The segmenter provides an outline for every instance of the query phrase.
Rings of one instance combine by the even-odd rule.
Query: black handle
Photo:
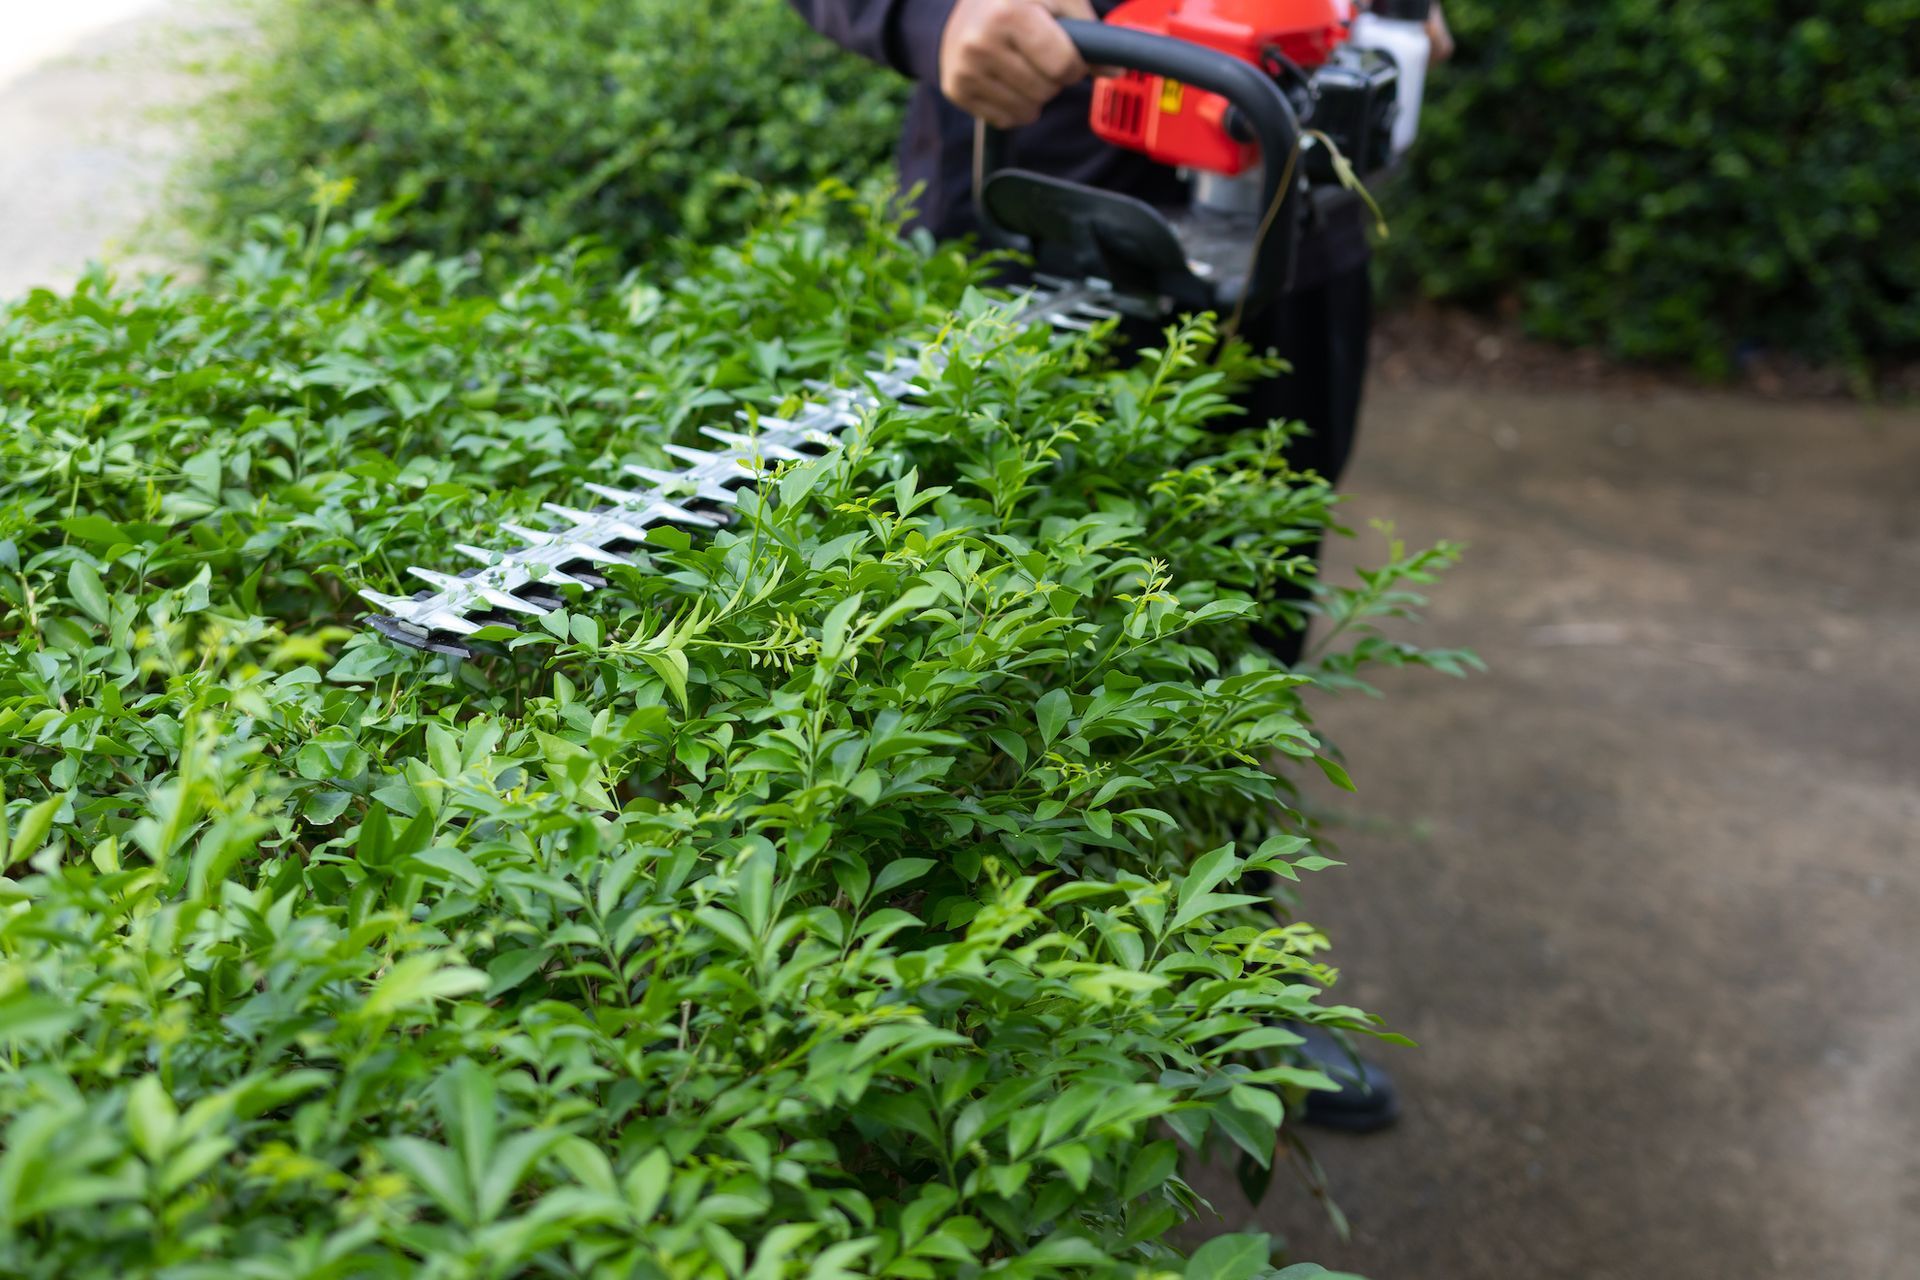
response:
[[[1432,0],[1374,0],[1369,11],[1381,18],[1427,23],[1431,15]]]
[[[1264,207],[1272,208],[1287,162],[1300,138],[1300,125],[1290,102],[1275,81],[1259,68],[1209,48],[1183,40],[1086,20],[1062,19],[1059,24],[1087,64],[1161,76],[1226,98],[1252,133],[1265,167]],[[999,232],[981,198],[986,178],[1005,165],[1007,133],[990,126],[983,127],[975,194],[976,212],[991,241]],[[1274,223],[1281,254],[1291,242],[1290,209],[1282,209]],[[1262,260],[1249,284],[1250,292],[1269,277],[1266,259],[1270,249],[1262,246]],[[1287,204],[1292,205],[1296,192],[1288,191]]]

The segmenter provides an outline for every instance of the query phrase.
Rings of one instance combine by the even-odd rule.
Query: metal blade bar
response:
[[[668,443],[661,449],[684,465],[679,471],[631,465],[625,473],[645,484],[631,489],[586,482],[580,487],[606,504],[591,510],[545,503],[557,526],[549,529],[502,525],[521,545],[497,550],[462,544],[455,550],[480,566],[460,576],[414,567],[408,572],[428,588],[408,599],[365,590],[359,593],[380,612],[371,622],[384,636],[408,646],[459,656],[472,653],[466,640],[487,625],[512,625],[512,619],[544,615],[575,593],[590,593],[601,580],[595,567],[633,565],[650,529],[669,523],[691,528],[718,528],[729,522],[740,492],[785,463],[808,459],[838,445],[838,435],[885,405],[925,394],[917,380],[926,368],[938,373],[945,354],[929,351],[917,359],[894,356],[850,387],[808,381],[809,400],[788,418],[739,412],[742,431],[702,425],[699,432],[718,447],[708,450]],[[1068,282],[1045,277],[1014,304],[1013,322],[1081,334],[1119,315],[1124,302],[1105,281]]]

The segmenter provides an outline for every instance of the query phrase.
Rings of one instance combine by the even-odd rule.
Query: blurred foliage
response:
[[[1449,9],[1461,54],[1434,78],[1397,268],[1430,295],[1483,300],[1517,294],[1530,329],[1553,340],[1603,345],[1618,357],[1685,359],[1709,374],[1724,371],[1741,346],[1758,345],[1857,366],[1920,345],[1920,0],[1693,0],[1629,0],[1545,7],[1502,0],[1460,0]]]
[[[234,82],[212,105],[209,147],[191,175],[190,217],[210,244],[232,244],[253,215],[302,211],[318,183],[349,184],[360,204],[411,199],[406,215],[391,224],[394,250],[452,255],[478,251],[494,262],[515,263],[583,236],[596,237],[630,259],[652,258],[674,236],[710,241],[734,237],[774,190],[810,187],[826,177],[857,182],[886,164],[897,131],[900,84],[814,36],[780,0],[557,0],[534,6],[506,0],[278,0],[260,7],[261,39],[242,50]]]
[[[1920,41],[1920,0],[1878,0],[1844,7],[1832,0],[1711,0],[1685,5],[1635,0],[1547,11],[1496,0],[1455,0],[1459,60],[1435,76],[1413,179],[1403,193],[1391,274],[1430,296],[1481,303],[1517,298],[1529,329],[1554,341],[1600,345],[1623,359],[1684,359],[1708,374],[1726,371],[1742,348],[1763,347],[1861,368],[1920,347]],[[896,78],[838,51],[805,28],[780,0],[560,0],[537,8],[500,0],[279,0],[262,8],[263,43],[246,51],[234,86],[217,100],[211,146],[194,173],[194,220],[211,244],[229,243],[252,215],[303,209],[316,183],[350,184],[359,202],[412,201],[391,225],[395,248],[520,262],[584,235],[599,238],[631,260],[656,258],[672,239],[723,240],[738,234],[771,191],[885,173],[904,95]]]

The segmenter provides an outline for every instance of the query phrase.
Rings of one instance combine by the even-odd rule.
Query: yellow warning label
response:
[[[1171,80],[1164,80],[1160,100],[1160,109],[1163,114],[1178,114],[1182,108],[1184,93],[1184,85]]]

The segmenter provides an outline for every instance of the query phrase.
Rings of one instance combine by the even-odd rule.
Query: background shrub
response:
[[[197,220],[214,246],[231,245],[254,214],[299,215],[317,181],[351,182],[362,204],[411,197],[412,206],[388,228],[399,251],[422,249],[449,256],[477,250],[499,264],[592,235],[636,261],[657,255],[671,236],[721,241],[739,233],[772,193],[836,177],[856,184],[886,163],[897,133],[899,83],[814,36],[780,0],[559,0],[533,5],[508,0],[275,0],[258,8],[263,37],[242,49],[233,87],[214,103],[209,151],[193,178]]]
[[[1180,1148],[1220,1142],[1268,1165],[1288,1111],[1324,1080],[1295,1060],[1284,1018],[1363,1028],[1360,1012],[1323,1003],[1325,938],[1243,883],[1327,866],[1290,801],[1292,766],[1338,770],[1307,726],[1302,687],[1349,682],[1360,663],[1422,659],[1371,630],[1444,555],[1412,554],[1321,600],[1337,621],[1317,665],[1280,671],[1247,638],[1276,583],[1307,581],[1294,547],[1330,524],[1327,487],[1281,461],[1285,432],[1256,423],[1216,436],[1232,381],[1258,368],[1192,324],[1136,365],[1009,328],[956,253],[899,250],[890,221],[843,205],[743,239],[663,290],[593,254],[540,264],[495,296],[473,290],[463,261],[369,262],[370,223],[250,244],[202,291],[87,283],[0,313],[0,1273],[25,1277],[679,1277],[1081,1275],[1183,1270],[1191,1280],[1248,1280],[1271,1267],[1264,1237],[1226,1237],[1182,1261],[1161,1236],[1201,1207],[1179,1173]],[[957,302],[924,402],[879,413],[825,459],[788,468],[735,527],[697,543],[665,531],[606,595],[517,639],[511,656],[455,667],[356,633],[350,582],[400,590],[405,564],[448,564],[452,547],[635,460],[743,401],[774,406],[800,378],[843,368],[881,333],[942,322]]]
[[[1461,57],[1434,80],[1425,138],[1401,206],[1392,264],[1397,280],[1432,296],[1481,304],[1515,298],[1535,334],[1633,359],[1678,359],[1720,373],[1743,348],[1763,347],[1857,365],[1920,351],[1920,56],[1910,35],[1920,21],[1920,1],[1709,0],[1689,6],[1625,0],[1551,11],[1492,0],[1461,0],[1452,11]],[[633,260],[657,259],[672,237],[718,241],[737,235],[771,191],[887,174],[905,88],[896,78],[835,50],[776,0],[564,0],[533,7],[502,0],[274,0],[260,8],[264,39],[241,54],[235,86],[217,101],[210,144],[191,177],[193,215],[211,245],[230,244],[251,216],[305,209],[316,183],[351,182],[361,202],[414,201],[387,229],[395,248],[510,262],[592,235]]]
[[[1480,300],[1515,294],[1533,331],[1563,342],[1603,345],[1619,357],[1687,359],[1710,372],[1724,369],[1740,344],[1762,344],[1822,360],[1861,361],[1920,349],[1920,21],[1920,0],[1704,0],[1682,4],[1628,0],[1568,6],[1463,0],[1448,8],[1459,37],[1460,59],[1437,75],[1395,261],[1429,295]]]

